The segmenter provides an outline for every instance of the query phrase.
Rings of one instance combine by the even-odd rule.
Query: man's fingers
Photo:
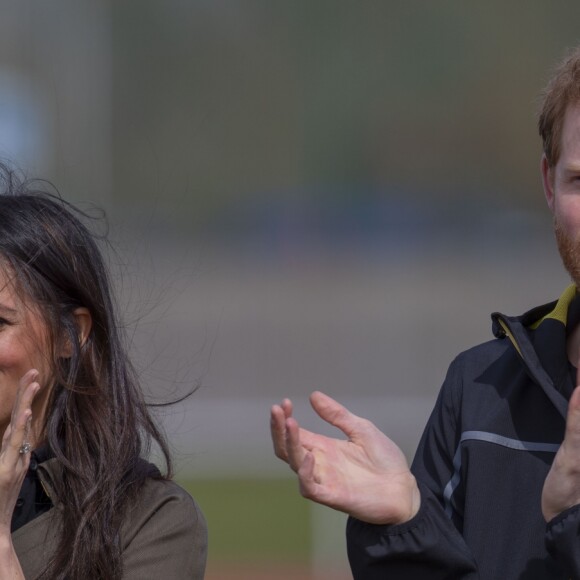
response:
[[[290,417],[286,421],[286,450],[289,464],[294,471],[298,472],[299,469],[303,462],[304,458],[306,452],[301,443],[300,436],[300,429],[296,420]]]
[[[310,399],[311,405],[319,416],[327,422],[338,428],[350,438],[357,434],[357,430],[360,426],[362,419],[352,413],[345,407],[324,393],[317,391],[311,394]]]
[[[580,387],[576,387],[571,396],[569,402],[566,424],[566,431],[565,440],[568,445],[573,445],[576,447],[580,448]]]
[[[304,456],[302,463],[297,473],[298,473],[300,490],[302,496],[308,499],[316,499],[316,492],[318,485],[314,477],[315,459],[313,453],[307,452]]]
[[[289,461],[286,450],[286,417],[285,412],[280,405],[274,405],[271,409],[270,426],[272,439],[275,455],[279,458],[285,461]]]
[[[291,418],[293,410],[292,402],[288,399],[284,399],[280,405],[273,405],[271,409],[270,422],[271,435],[275,454],[278,458],[288,463],[289,461],[287,446],[287,419]],[[320,443],[321,436],[298,427],[298,431],[296,435],[301,447],[307,449],[311,449]]]
[[[293,405],[291,400],[287,398],[284,398],[280,406],[282,409],[286,418],[291,417],[293,413]]]

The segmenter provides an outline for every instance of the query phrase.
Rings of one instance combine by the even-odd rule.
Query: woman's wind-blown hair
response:
[[[117,579],[122,577],[120,526],[131,502],[147,477],[171,477],[171,462],[167,443],[150,416],[135,372],[129,360],[123,332],[117,314],[108,272],[95,237],[86,225],[88,216],[47,189],[44,182],[23,180],[4,165],[0,165],[0,264],[26,304],[37,309],[45,323],[51,351],[52,388],[43,431],[44,440],[59,464],[59,480],[53,487],[57,497],[52,499],[62,511],[62,524],[56,549],[42,578],[59,579]],[[141,458],[147,456],[151,442],[157,442],[166,463],[165,475],[151,472],[151,466]],[[88,336],[80,338],[73,313],[80,307],[87,309],[93,321]]]

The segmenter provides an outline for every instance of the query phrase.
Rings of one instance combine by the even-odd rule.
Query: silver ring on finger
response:
[[[21,446],[19,450],[19,453],[22,455],[28,454],[31,450],[31,444],[28,442],[24,442]]]

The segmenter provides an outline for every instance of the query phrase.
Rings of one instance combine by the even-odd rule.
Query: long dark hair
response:
[[[109,275],[97,243],[85,223],[87,216],[53,193],[47,192],[43,182],[22,180],[12,171],[0,164],[0,258],[10,270],[18,287],[32,303],[39,306],[49,332],[54,384],[44,426],[46,440],[60,467],[60,480],[55,487],[56,501],[62,505],[62,523],[57,548],[42,577],[53,579],[118,579],[123,575],[119,531],[121,522],[127,507],[150,472],[147,464],[140,458],[148,453],[152,441],[157,442],[166,462],[166,478],[171,475],[171,462],[167,444],[149,414],[135,373],[129,361],[111,290]],[[87,307],[92,317],[92,328],[84,343],[80,343],[73,313],[79,307]],[[71,357],[61,357],[63,340],[71,347]]]

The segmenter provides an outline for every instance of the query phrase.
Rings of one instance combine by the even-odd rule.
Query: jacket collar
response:
[[[509,317],[496,312],[492,314],[494,335],[498,337],[508,337],[519,355],[529,376],[542,388],[548,397],[565,418],[567,410],[567,401],[574,386],[569,372],[570,368],[566,352],[566,342],[568,334],[580,321],[580,297],[575,286],[571,285],[566,289],[558,300],[533,309],[518,317]]]

